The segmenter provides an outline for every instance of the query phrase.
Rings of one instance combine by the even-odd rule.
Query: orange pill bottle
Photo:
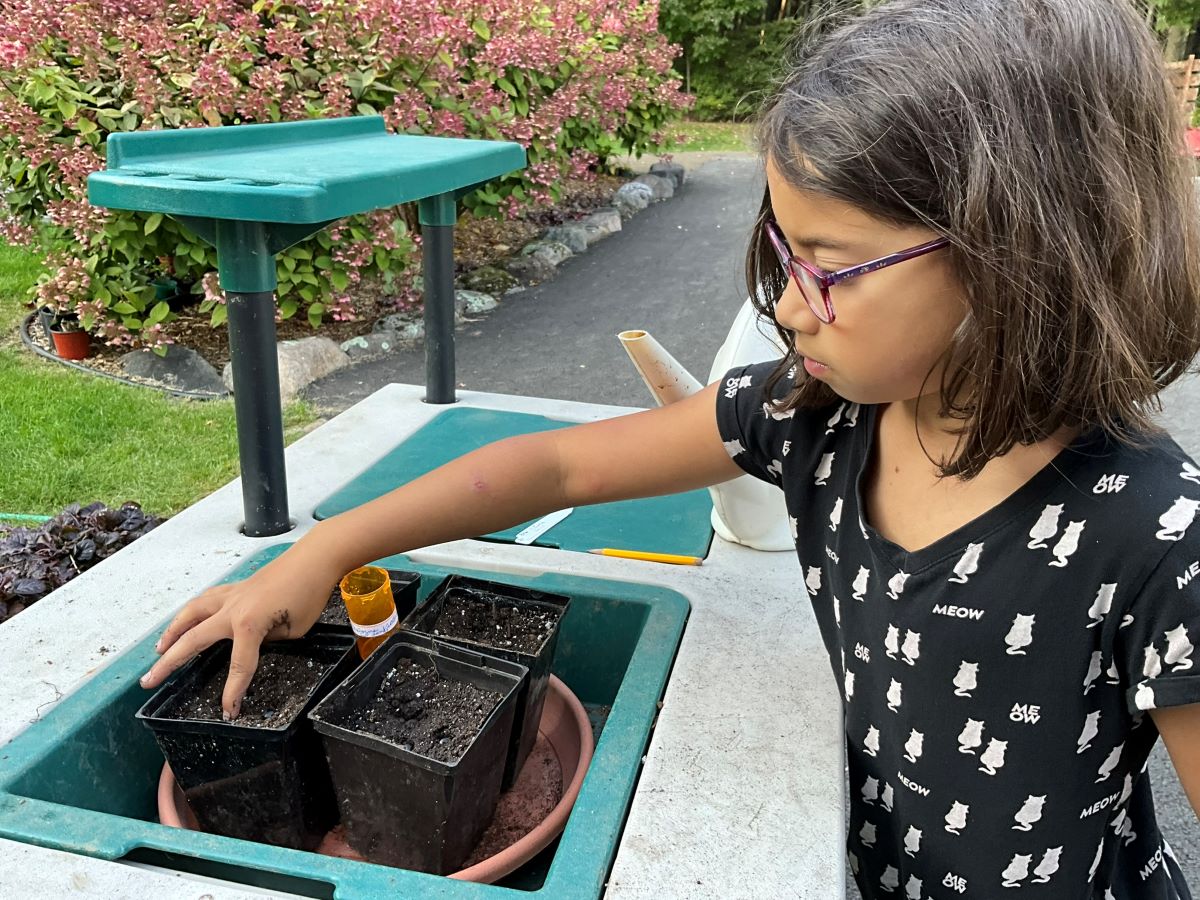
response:
[[[365,659],[398,628],[399,621],[388,575],[384,569],[373,566],[366,566],[354,570],[343,577],[340,583],[340,591],[355,635],[360,656]]]

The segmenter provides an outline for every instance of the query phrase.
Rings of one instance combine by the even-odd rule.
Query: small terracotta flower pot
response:
[[[87,358],[90,354],[90,335],[85,331],[78,331],[68,332],[51,330],[51,334],[57,355],[67,360],[79,360]]]

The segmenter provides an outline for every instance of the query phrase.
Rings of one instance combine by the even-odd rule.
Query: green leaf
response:
[[[474,31],[479,37],[485,41],[490,40],[491,36],[490,29],[485,21],[481,19],[477,19],[471,24]]]
[[[324,270],[331,268],[333,264],[330,255],[320,255],[314,261],[315,268]]]
[[[169,316],[171,311],[169,304],[165,301],[160,301],[154,306],[149,315],[148,319],[151,324],[156,324],[162,322]]]
[[[78,112],[78,106],[73,102],[64,98],[60,98],[57,102],[57,107],[64,120],[72,119]]]
[[[315,328],[321,324],[325,307],[323,303],[314,303],[308,307],[307,316],[311,326]]]
[[[227,321],[228,313],[227,306],[223,304],[217,304],[213,309],[211,319],[211,325],[215,327],[222,325]]]
[[[162,213],[154,213],[147,218],[144,229],[144,234],[148,236],[154,233],[158,228],[162,222],[164,217]]]
[[[517,90],[508,78],[502,76],[497,82],[497,86],[507,94],[514,97],[517,96]]]
[[[202,263],[206,261],[207,254],[204,246],[200,245],[192,245],[189,251],[189,255],[196,263]]]
[[[349,280],[348,275],[343,271],[337,270],[330,273],[330,281],[335,290],[342,291],[346,290],[349,284]]]
[[[364,103],[359,103],[356,109],[357,114],[361,116],[371,116],[378,115],[378,111],[370,103],[362,102]]]
[[[128,315],[136,313],[138,311],[136,307],[129,303],[124,301],[120,301],[112,306],[113,311],[123,315]]]
[[[299,310],[299,303],[293,299],[280,300],[280,314],[283,319],[290,319]]]

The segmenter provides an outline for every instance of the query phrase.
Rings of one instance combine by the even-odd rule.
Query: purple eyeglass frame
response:
[[[847,280],[925,255],[948,246],[950,242],[948,238],[938,238],[914,247],[883,256],[861,264],[831,272],[826,271],[793,255],[775,221],[767,221],[764,227],[781,265],[792,277],[810,309],[823,324],[832,324],[837,317],[829,294],[830,287]],[[823,309],[818,309],[814,298],[810,297],[795,267],[801,268],[820,286]]]

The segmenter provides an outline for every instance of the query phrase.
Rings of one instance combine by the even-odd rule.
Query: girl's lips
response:
[[[811,358],[804,357],[804,367],[807,373],[813,377],[820,377],[829,371],[829,367],[825,364]]]

